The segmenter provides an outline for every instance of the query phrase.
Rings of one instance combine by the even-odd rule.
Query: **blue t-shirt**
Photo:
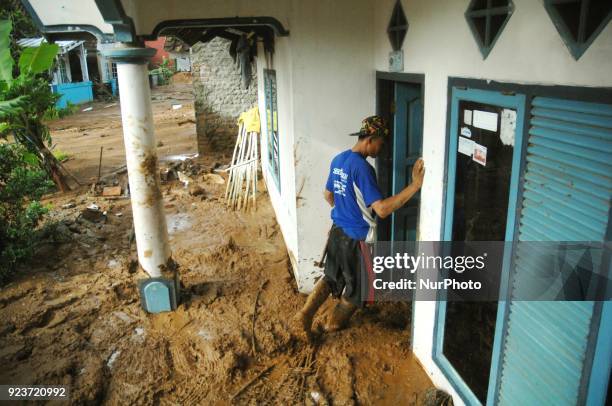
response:
[[[382,199],[382,195],[378,187],[374,169],[361,154],[348,150],[337,155],[331,162],[329,176],[326,185],[326,189],[334,194],[334,207],[331,213],[331,217],[334,223],[339,227],[350,237],[357,240],[374,241],[376,222],[370,205],[378,200]]]

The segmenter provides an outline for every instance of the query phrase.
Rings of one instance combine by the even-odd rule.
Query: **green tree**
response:
[[[39,37],[42,35],[40,31],[33,21],[29,14],[25,10],[23,6],[19,0],[0,0],[0,20],[10,20],[12,24],[12,34],[10,38],[10,51],[14,60],[18,60],[20,48],[16,41],[19,39],[24,38]]]
[[[53,186],[46,173],[42,170],[36,157],[22,146],[14,143],[0,143],[0,284],[4,283],[14,272],[18,264],[29,258],[32,254],[38,234],[34,231],[47,210],[38,200],[42,195],[50,190]]]
[[[69,174],[48,148],[47,144],[51,145],[51,138],[48,128],[42,120],[47,112],[55,108],[55,104],[59,96],[52,93],[46,79],[40,76],[52,66],[58,51],[58,45],[43,43],[37,47],[25,48],[21,53],[18,60],[18,75],[14,77],[14,66],[15,62],[10,52],[10,36],[12,25],[11,20],[2,20],[0,24],[0,138],[6,138],[11,135],[30,152],[34,154],[60,190],[64,191],[70,189],[67,180]]]

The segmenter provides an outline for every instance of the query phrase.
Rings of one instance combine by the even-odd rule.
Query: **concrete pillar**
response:
[[[117,63],[117,70],[126,157],[138,258],[140,265],[151,278],[139,281],[139,289],[143,308],[152,313],[157,313],[176,309],[179,299],[179,281],[171,254],[161,191],[148,76],[147,62],[156,53],[155,49],[138,47],[129,47],[123,44],[116,44],[114,48],[104,51],[105,55]]]
[[[97,43],[98,59],[98,65],[102,83],[107,83],[112,79],[111,64],[110,60],[107,57],[106,53],[111,47],[112,49],[112,44],[98,42]]]
[[[80,63],[82,74],[82,81],[84,82],[88,82],[89,80],[89,75],[87,63],[87,51],[83,44],[81,44],[80,47],[80,54],[79,52]]]
[[[142,268],[152,277],[162,277],[170,259],[171,253],[168,241],[168,235],[161,190],[156,149],[147,64],[149,58],[155,54],[155,49],[117,47],[104,52],[117,63],[117,70],[126,157],[136,241],[139,262]]]

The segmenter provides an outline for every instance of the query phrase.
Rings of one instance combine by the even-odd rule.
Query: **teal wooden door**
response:
[[[423,106],[420,87],[398,82],[395,85],[395,100],[393,166],[393,194],[397,194],[411,182],[411,175],[413,166],[422,153]],[[392,241],[415,241],[417,237],[418,218],[420,203],[420,195],[416,194],[407,204],[392,215]]]
[[[451,115],[448,151],[448,172],[444,224],[444,241],[513,241],[517,194],[518,190],[525,114],[525,96],[520,94],[510,95],[492,91],[452,88]],[[441,290],[437,307],[433,359],[467,405],[490,404],[486,399],[494,393],[490,386],[497,381],[495,375],[501,337],[496,329],[502,324],[496,321],[492,327],[490,321],[496,314],[490,303],[446,302]],[[473,111],[486,112],[498,111],[501,129],[501,114],[506,110],[517,112],[513,141],[506,140],[510,145],[504,144],[497,132],[481,129],[472,119]],[[472,161],[473,157],[459,150],[459,143],[463,135],[461,128],[467,125],[466,121],[472,124],[469,136],[488,147],[484,165]],[[488,217],[482,223],[493,224],[496,219],[496,226],[475,228],[467,225],[474,224],[466,214],[486,212]],[[481,194],[485,188],[495,186],[496,199],[484,198],[487,194]],[[475,331],[487,332],[486,340],[473,340]],[[508,257],[504,256],[501,280],[507,270]],[[469,189],[459,186],[473,181],[476,186]],[[496,182],[483,183],[490,176]],[[489,333],[493,335],[493,346],[491,349]],[[462,329],[462,334],[456,334],[458,328]],[[471,111],[467,120],[465,111]],[[487,316],[479,320],[480,313]],[[486,330],[480,327],[486,323]],[[471,360],[479,360],[477,365]],[[463,324],[462,319],[470,321]]]
[[[522,201],[520,206],[519,241],[608,241],[610,237],[610,215],[612,196],[612,105],[588,103],[567,100],[535,97],[532,104]],[[509,300],[506,333],[503,343],[497,399],[490,402],[501,405],[556,405],[603,404],[610,370],[610,322],[603,315],[610,314],[610,302],[575,301],[535,302]],[[525,256],[519,251],[515,260],[513,283],[510,287],[511,297],[520,297],[521,289],[527,289],[532,280],[529,276],[539,266],[534,256]],[[605,354],[594,357],[592,353]]]

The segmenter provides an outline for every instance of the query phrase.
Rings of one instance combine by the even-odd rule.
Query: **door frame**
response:
[[[501,92],[508,95],[519,93],[525,96],[525,111],[528,115],[532,108],[531,101],[537,96],[566,99],[595,103],[612,104],[612,87],[586,87],[554,85],[523,84],[482,79],[474,79],[458,77],[449,77],[447,87],[447,104],[445,146],[450,146],[451,107],[452,93],[453,88]],[[588,355],[583,367],[581,387],[582,395],[586,400],[587,405],[598,404],[598,400],[606,397],[605,389],[598,385],[606,380],[608,385],[612,384],[610,372],[605,371],[607,355],[612,354],[612,324],[606,322],[604,316],[612,317],[612,302],[595,302],[591,334],[587,345],[592,347],[592,353]],[[446,217],[446,205],[448,194],[449,155],[447,150],[444,156],[444,162],[440,235],[440,240],[443,240]],[[490,378],[495,374],[497,381],[492,388],[490,379],[489,392],[487,396],[487,404],[495,404],[499,390],[501,366],[503,355],[503,342],[500,342],[496,369],[492,370]],[[529,125],[529,120],[525,119],[523,125],[523,141],[517,199],[517,203],[522,201],[522,193],[524,181],[524,171]],[[505,301],[499,301],[497,323],[502,322],[501,338],[505,341],[508,307]],[[442,302],[436,301],[433,343],[435,348],[431,355],[437,365],[435,354],[438,307]],[[612,242],[612,209],[611,208],[606,239]],[[514,233],[518,232],[518,225],[520,207],[516,207]],[[446,373],[442,371],[453,387],[464,401],[469,404]],[[496,336],[500,325],[496,324]]]
[[[505,241],[514,241],[517,218],[517,204],[519,200],[519,186],[521,182],[522,167],[524,160],[524,142],[526,130],[526,96],[522,94],[507,94],[497,91],[452,86],[448,85],[450,97],[447,142],[448,148],[446,156],[445,194],[443,208],[442,241],[452,241],[452,230],[455,190],[457,152],[459,135],[459,102],[463,100],[484,103],[516,110],[517,115],[514,150],[512,160],[512,170],[510,179]],[[447,302],[440,299],[440,292],[436,305],[432,357],[434,361],[466,404],[481,404],[478,399],[443,353],[443,347]],[[498,365],[500,358],[505,326],[506,301],[499,301],[497,313],[487,395],[487,404],[491,403],[495,395],[499,369]],[[504,255],[500,285],[500,292],[507,291],[510,270],[511,250],[507,251]]]
[[[423,105],[423,122],[424,124],[425,108],[425,75],[417,73],[387,72],[377,71],[375,72],[376,82],[376,105],[375,109],[377,115],[381,115],[383,104],[381,98],[384,93],[383,90],[384,85],[393,87],[396,82],[420,86],[421,98]],[[410,323],[411,337],[414,338],[414,330],[415,326],[414,322],[415,318],[415,294],[414,290],[411,294],[411,299],[412,303],[411,310],[412,314]],[[410,341],[410,350],[413,351],[414,341],[412,338]]]

